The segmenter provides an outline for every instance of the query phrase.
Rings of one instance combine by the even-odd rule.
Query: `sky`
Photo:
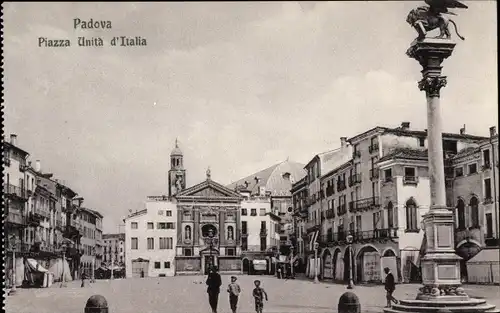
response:
[[[414,129],[426,129],[426,95],[417,88],[421,66],[404,54],[417,33],[406,22],[407,13],[424,1],[336,2],[259,2],[96,3],[4,3],[4,132],[18,134],[18,145],[29,152],[32,161],[41,160],[42,171],[52,173],[85,198],[84,205],[104,214],[104,232],[116,232],[127,211],[144,209],[146,196],[167,194],[167,175],[170,153],[177,137],[184,156],[188,186],[201,182],[209,165],[213,180],[226,184],[287,159],[306,164],[316,153],[339,147],[341,136],[351,137],[375,126],[398,127],[402,121],[409,121]],[[465,124],[468,133],[487,136],[489,127],[498,125],[496,1],[462,1],[469,6],[468,10],[455,10],[459,31],[467,40],[458,42],[452,56],[443,63],[443,75],[448,76],[448,84],[440,93],[445,132],[457,132]],[[139,36],[147,40],[147,46],[111,47],[108,42],[115,36]],[[112,29],[74,29],[74,18],[111,21]],[[72,40],[72,47],[38,48],[38,37]],[[76,40],[79,36],[104,38],[105,47],[77,47]]]

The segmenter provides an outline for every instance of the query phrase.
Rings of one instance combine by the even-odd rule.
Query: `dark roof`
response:
[[[481,150],[481,148],[479,147],[466,147],[468,148],[463,149],[456,154],[450,159],[453,160],[458,159],[464,156],[467,156],[475,153],[479,153]]]
[[[90,213],[98,217],[103,218],[103,215],[97,211],[95,210],[94,210],[87,208],[81,207],[79,208]]]
[[[394,150],[385,156],[381,158],[378,162],[381,162],[392,159],[400,159],[421,160],[427,160],[427,150],[422,150],[407,148],[395,148]]]
[[[14,149],[23,154],[24,154],[24,157],[28,156],[29,154],[28,152],[17,146],[11,144],[11,143],[4,141],[4,147]]]

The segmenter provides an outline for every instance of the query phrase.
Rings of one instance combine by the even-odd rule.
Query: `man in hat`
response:
[[[385,280],[384,286],[385,285],[387,303],[386,309],[391,307],[391,302],[393,302],[396,304],[399,302],[393,297],[393,293],[395,290],[395,279],[388,266],[383,269],[386,275]]]
[[[231,309],[233,313],[236,313],[237,306],[239,295],[241,291],[241,290],[240,286],[236,283],[237,277],[235,276],[231,276],[231,282],[228,286],[229,300]]]
[[[217,268],[213,265],[210,269],[208,277],[206,281],[207,288],[207,292],[209,297],[209,303],[212,309],[212,313],[217,313],[218,300],[220,291],[220,287],[222,283],[220,274],[217,272]]]

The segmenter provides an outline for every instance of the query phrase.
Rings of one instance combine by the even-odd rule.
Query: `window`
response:
[[[147,239],[147,249],[149,250],[153,250],[154,248],[154,238],[150,237],[148,238]]]
[[[462,177],[464,174],[463,167],[456,167],[455,170],[455,177]]]
[[[490,154],[489,149],[487,149],[483,151],[483,163],[484,167],[489,168],[490,166]]]
[[[235,255],[235,251],[234,248],[227,248],[226,251],[226,255],[229,256],[233,256]]]
[[[161,262],[156,262],[154,263],[155,269],[160,269],[161,267]]]
[[[233,226],[228,226],[227,231],[227,239],[230,240],[234,240],[234,230]]]
[[[385,182],[391,182],[393,180],[392,177],[392,169],[386,169],[385,171],[384,169],[384,174]]]
[[[473,163],[468,165],[468,173],[469,175],[477,173],[477,164],[475,163]]]
[[[388,223],[388,227],[390,228],[394,227],[394,219],[393,206],[392,202],[389,202],[387,208]]]
[[[457,226],[459,230],[461,230],[465,229],[465,204],[463,200],[461,199],[459,199],[457,203],[457,214],[458,224]]]
[[[260,208],[260,216],[265,216],[266,214],[266,209],[264,208]]]
[[[417,207],[415,202],[413,199],[409,199],[406,203],[406,221],[407,225],[406,230],[409,231],[417,231],[419,230],[418,225]]]
[[[251,216],[257,216],[257,211],[254,207],[252,210],[251,208]]]
[[[165,222],[161,222],[157,223],[157,229],[167,229],[167,223]]]
[[[147,225],[147,229],[151,230],[154,229],[154,223],[152,222],[148,222]]]
[[[192,249],[190,248],[184,248],[183,253],[184,256],[192,256],[193,254]]]
[[[191,227],[190,225],[186,225],[184,231],[184,238],[187,240],[191,240]]]
[[[241,211],[242,216],[247,216],[248,213],[246,208],[242,208],[242,213]]]
[[[493,224],[492,213],[487,213],[485,214],[486,220],[486,233],[485,237],[488,238],[492,238],[493,236]]]
[[[245,221],[240,222],[242,223],[242,234],[247,234],[247,222]]]
[[[136,222],[131,222],[131,229],[138,229],[138,223]]]
[[[170,267],[170,262],[164,262],[164,268],[169,269]]]
[[[478,206],[479,202],[477,198],[476,197],[472,197],[469,204],[470,204],[470,209],[471,223],[471,227],[475,228],[479,227],[479,210]]]
[[[489,178],[485,179],[484,180],[484,188],[485,198],[485,202],[490,202],[492,198],[491,185],[491,179]]]
[[[261,221],[261,229],[266,229],[266,221]],[[315,213],[314,211],[313,213]]]
[[[172,215],[172,211],[170,210],[166,210],[165,213],[166,211],[166,216],[169,217],[173,216]]]
[[[373,215],[373,230],[377,230],[377,229],[381,228],[380,222],[381,220],[381,213],[380,211],[378,212],[374,212]]]
[[[171,237],[160,237],[159,240],[159,245],[160,245],[159,249],[163,250],[168,249],[173,249],[173,238]]]
[[[424,137],[420,137],[419,140],[419,145],[420,147],[424,147],[425,145],[425,139]]]
[[[138,248],[138,238],[136,237],[132,237],[131,240],[131,249],[133,250],[137,250]]]
[[[166,225],[166,229],[175,229],[175,223],[171,222],[167,222]]]
[[[405,167],[404,172],[405,170],[405,178],[410,179],[415,178],[416,176],[416,169],[412,167]]]

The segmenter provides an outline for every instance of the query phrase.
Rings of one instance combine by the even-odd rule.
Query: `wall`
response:
[[[247,221],[247,230],[248,236],[247,242],[249,251],[260,251],[260,236],[261,222],[265,220],[268,233],[267,234],[266,241],[267,249],[274,244],[272,240],[274,232],[271,232],[271,219],[269,215],[271,211],[271,202],[269,198],[253,199],[250,198],[241,202],[241,209],[247,209],[247,216],[241,215],[241,221]],[[251,210],[252,208],[257,210],[257,216],[251,216]],[[266,210],[267,215],[263,216],[260,215],[260,210],[261,208]],[[276,229],[276,224],[275,222],[273,228]],[[277,239],[279,240],[279,235]]]
[[[126,277],[132,277],[132,260],[138,258],[149,259],[149,270],[147,276],[154,277],[164,274],[172,277],[175,273],[175,256],[177,237],[177,207],[175,203],[164,201],[149,201],[146,203],[147,213],[130,217],[125,220],[125,255]],[[159,237],[170,237],[173,241],[173,245],[172,249],[159,249],[160,245]],[[175,229],[157,229],[158,222],[170,222],[175,223]],[[147,240],[148,236],[154,238],[154,250],[147,250]],[[131,242],[132,237],[138,237],[138,249],[132,249]],[[138,222],[138,229],[131,229],[131,222]],[[147,222],[153,222],[154,230],[147,229]],[[155,262],[161,262],[161,269],[155,269],[154,265]],[[164,268],[164,262],[170,262],[170,268]],[[166,209],[172,212],[172,216],[166,216]]]

